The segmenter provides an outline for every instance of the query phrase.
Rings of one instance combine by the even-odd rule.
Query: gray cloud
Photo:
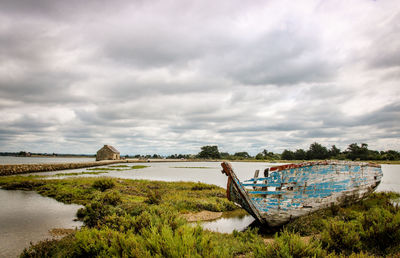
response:
[[[388,28],[379,32],[379,33],[373,41],[369,49],[372,50],[372,57],[369,63],[371,67],[381,68],[400,67],[400,40],[397,36],[400,32],[400,13],[397,14],[384,20],[384,25]]]
[[[400,120],[399,57],[399,8],[395,3],[357,1],[353,3],[337,3],[332,9],[332,2],[313,2],[299,4],[276,1],[245,3],[241,1],[196,2],[172,1],[107,1],[40,1],[1,1],[0,7],[0,151],[16,151],[93,153],[104,144],[113,144],[123,153],[197,153],[204,144],[217,144],[221,150],[230,152],[245,151],[255,154],[263,149],[279,152],[286,148],[307,148],[314,140],[326,145],[336,144],[344,150],[349,143],[363,141],[378,149],[399,148]]]

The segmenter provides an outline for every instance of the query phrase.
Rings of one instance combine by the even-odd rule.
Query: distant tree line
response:
[[[362,142],[360,146],[356,143],[350,144],[346,150],[342,151],[334,145],[329,149],[314,141],[310,146],[308,150],[298,149],[295,151],[288,150],[284,150],[281,155],[281,158],[285,160],[304,160],[327,159],[337,159],[342,160],[346,159],[355,160],[400,160],[400,152],[392,150],[385,151],[369,150],[368,148],[368,144]]]
[[[348,146],[346,150],[342,151],[333,144],[328,150],[328,148],[316,142],[311,144],[307,150],[302,149],[298,149],[294,151],[286,149],[280,154],[271,152],[265,149],[254,156],[245,151],[236,152],[233,154],[226,152],[219,152],[218,146],[202,146],[200,151],[197,155],[189,154],[175,154],[164,156],[157,154],[149,154],[143,155],[139,154],[135,155],[126,155],[125,158],[154,159],[196,159],[214,159],[237,160],[313,160],[336,159],[343,160],[347,159],[352,160],[384,160],[395,161],[400,160],[400,152],[394,150],[382,151],[372,150],[368,149],[368,144],[362,142],[359,146],[357,143],[353,143]],[[31,153],[23,151],[18,152],[0,152],[0,156],[17,156],[24,157],[32,155],[39,156],[84,156],[91,157],[95,155],[75,154],[58,154],[54,153],[50,154],[46,153]]]
[[[352,160],[388,160],[392,161],[396,160],[400,160],[400,152],[393,150],[384,151],[370,150],[368,148],[368,144],[362,142],[360,146],[356,143],[350,144],[346,150],[342,151],[333,144],[328,150],[328,148],[316,142],[315,142],[310,145],[308,150],[300,149],[293,151],[285,149],[281,154],[270,152],[265,149],[261,152],[254,156],[252,156],[247,152],[243,151],[232,154],[225,152],[219,152],[218,146],[205,146],[201,147],[201,151],[196,155],[197,158],[204,159],[216,159],[239,160],[253,159],[262,160],[315,160],[336,159],[343,160],[347,159]]]
[[[191,154],[173,154],[165,156],[157,154],[150,155],[150,154],[143,155],[139,154],[135,155],[127,155],[124,157],[128,158],[147,159],[186,159],[190,159],[195,158],[195,155]]]
[[[245,151],[239,152],[233,153],[235,154],[230,154],[227,152],[219,152],[218,147],[216,146],[203,146],[202,148],[201,146],[201,151],[197,154],[196,158],[207,159],[221,159],[232,160],[257,159],[261,160],[265,159],[274,160],[280,159],[280,155],[278,154],[274,154],[273,152],[269,152],[266,150],[258,154],[254,157],[249,154],[249,153]]]
[[[166,157],[168,159],[188,159],[195,158],[195,155],[189,154],[173,154]]]

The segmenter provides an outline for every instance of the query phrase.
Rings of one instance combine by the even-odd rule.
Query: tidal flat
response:
[[[104,177],[89,177],[57,179],[43,179],[35,177],[11,176],[0,178],[0,186],[4,189],[32,190],[61,202],[79,204],[85,206],[77,211],[77,216],[85,225],[77,231],[73,231],[64,238],[44,241],[31,246],[22,253],[22,257],[37,257],[54,256],[59,257],[88,256],[108,257],[113,256],[143,257],[156,256],[179,257],[183,256],[210,257],[286,257],[293,256],[302,257],[317,256],[315,257],[356,255],[363,257],[375,255],[400,255],[400,207],[394,200],[400,198],[400,194],[389,192],[374,193],[367,199],[347,207],[332,207],[295,220],[281,228],[264,230],[255,225],[242,232],[235,231],[230,234],[226,234],[204,230],[200,224],[194,225],[185,220],[183,215],[207,211],[211,214],[237,210],[239,208],[227,199],[223,188],[203,183],[185,182],[169,182],[142,180],[134,180]],[[274,234],[273,241],[268,241],[270,233]]]

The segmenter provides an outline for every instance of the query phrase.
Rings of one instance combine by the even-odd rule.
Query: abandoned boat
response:
[[[227,193],[228,199],[238,204],[261,223],[273,227],[282,225],[293,219],[333,205],[341,205],[359,201],[367,196],[374,191],[379,184],[383,175],[380,165],[360,162],[336,161],[323,161],[319,162],[309,162],[305,163],[284,165],[268,168],[264,170],[264,174],[260,177],[257,169],[253,178],[248,180],[243,183],[239,181],[229,162],[223,162],[221,165],[223,169],[222,172],[228,176]]]

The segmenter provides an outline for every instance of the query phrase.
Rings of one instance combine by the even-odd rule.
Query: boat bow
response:
[[[228,175],[227,190],[227,198],[232,201],[238,204],[243,208],[250,214],[259,221],[263,223],[265,221],[258,210],[256,208],[250,198],[246,190],[235,174],[229,162],[224,162],[220,164],[223,168],[222,173]]]

